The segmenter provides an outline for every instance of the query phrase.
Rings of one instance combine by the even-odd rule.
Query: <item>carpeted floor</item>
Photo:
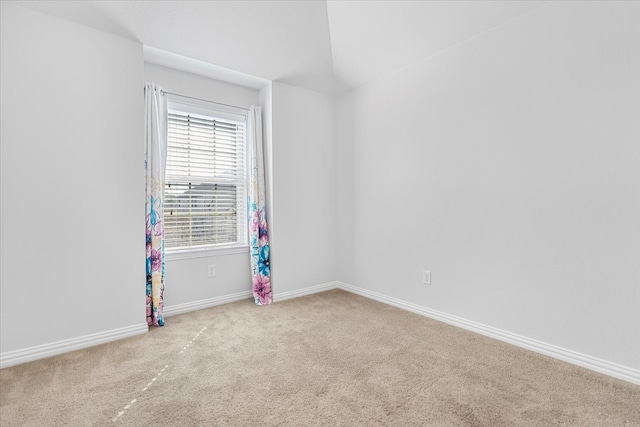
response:
[[[313,426],[317,425],[366,426],[392,425],[475,426],[537,426],[560,425],[601,426],[640,426],[640,387],[599,374],[436,321],[339,290],[334,290],[258,308],[249,300],[168,318],[166,327],[151,330],[148,334],[6,369],[0,371],[0,425],[5,426],[236,426]]]

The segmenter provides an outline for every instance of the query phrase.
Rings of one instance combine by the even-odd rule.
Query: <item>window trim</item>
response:
[[[217,118],[233,121],[245,122],[245,145],[244,149],[245,159],[245,193],[249,188],[249,174],[248,127],[249,111],[246,109],[190,97],[167,93],[167,117],[170,111],[177,111],[199,115],[211,116],[213,109]],[[245,213],[245,224],[242,230],[238,229],[238,236],[244,234],[243,242],[204,245],[188,248],[165,248],[165,257],[167,261],[191,259],[238,254],[243,253],[249,253],[249,235],[247,213]]]

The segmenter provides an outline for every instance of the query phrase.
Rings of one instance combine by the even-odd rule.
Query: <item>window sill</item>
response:
[[[242,245],[240,246],[230,246],[215,248],[208,248],[172,251],[167,251],[165,254],[165,260],[168,261],[181,260],[212,257],[239,254],[249,254],[249,245]]]

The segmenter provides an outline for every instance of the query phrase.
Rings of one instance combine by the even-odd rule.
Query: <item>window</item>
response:
[[[231,245],[243,245],[247,243],[246,208],[246,113],[242,110],[215,106],[211,103],[186,103],[170,97],[168,104],[168,137],[164,208],[165,248],[171,250],[205,249]]]

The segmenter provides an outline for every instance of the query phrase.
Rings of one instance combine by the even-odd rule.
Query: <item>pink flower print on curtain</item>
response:
[[[269,240],[266,214],[264,168],[261,111],[261,107],[251,106],[249,121],[249,150],[250,181],[248,199],[249,238],[252,275],[253,293],[256,305],[267,305],[272,303],[271,273]]]

